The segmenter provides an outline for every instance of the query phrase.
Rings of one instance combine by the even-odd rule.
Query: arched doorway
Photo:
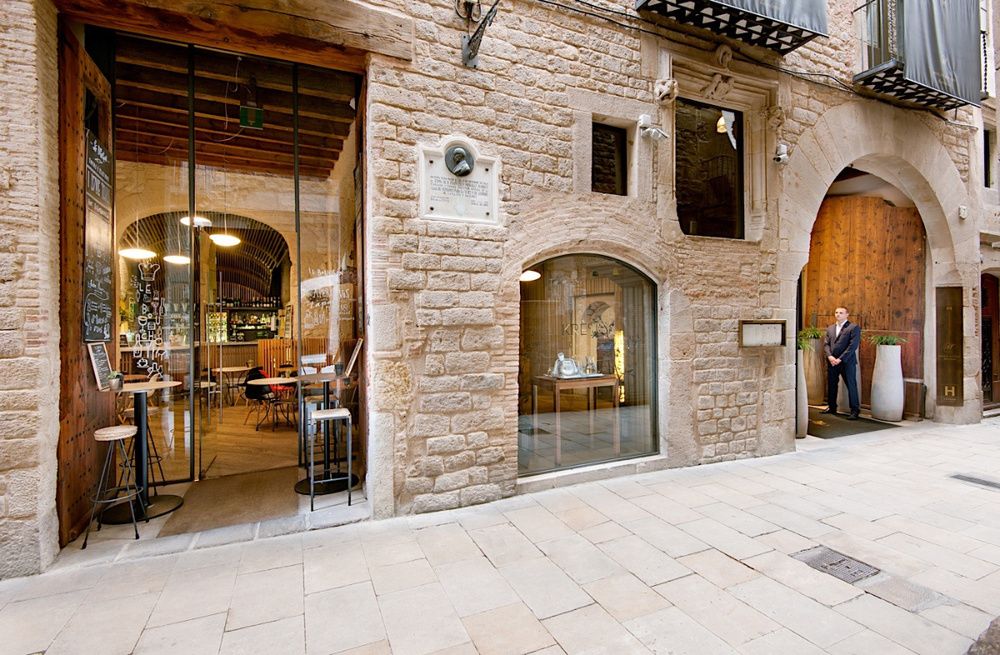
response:
[[[863,335],[859,351],[861,404],[864,409],[870,405],[876,348],[869,340],[873,336],[895,335],[905,340],[901,349],[904,384],[904,416],[921,417],[924,411],[924,330],[926,315],[927,242],[922,219],[912,200],[903,192],[879,177],[848,166],[838,175],[822,203],[812,230],[809,257],[802,279],[802,321],[804,326],[823,328],[835,322],[833,314],[836,307],[846,307],[850,313],[850,320],[862,327]],[[825,376],[825,366],[806,368]],[[811,404],[825,404],[826,399],[810,397]],[[812,357],[824,358],[822,353],[811,353]],[[810,386],[825,389],[825,383]]]
[[[655,286],[649,278],[624,262],[595,254],[557,256],[530,267],[521,276],[518,459],[519,476],[653,454],[657,451],[656,404],[656,313]]]

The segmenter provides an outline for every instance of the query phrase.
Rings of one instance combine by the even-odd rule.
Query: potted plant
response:
[[[826,387],[826,379],[825,360],[819,343],[823,337],[823,329],[813,326],[808,326],[799,331],[797,338],[799,348],[803,351],[804,371],[809,404],[820,405],[824,402]]]
[[[107,381],[112,392],[120,392],[123,387],[123,375],[120,371],[112,370],[107,377]]]
[[[871,411],[873,418],[889,421],[902,421],[904,401],[904,384],[901,363],[901,345],[907,340],[896,335],[875,335],[868,338],[869,342],[876,346],[876,359],[872,378]]]
[[[808,398],[804,359],[804,352],[813,350],[813,345],[810,338],[804,335],[805,330],[798,332],[796,343],[796,367],[797,371],[796,392],[796,438],[803,438],[807,436],[808,424]]]

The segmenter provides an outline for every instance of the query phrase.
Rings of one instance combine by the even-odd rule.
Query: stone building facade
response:
[[[993,104],[941,113],[897,106],[849,88],[861,56],[853,0],[829,0],[829,35],[784,56],[697,30],[637,17],[631,0],[601,0],[597,9],[572,1],[505,0],[482,42],[478,69],[462,66],[461,41],[470,28],[450,0],[372,2],[412,20],[412,60],[371,53],[365,79],[368,360],[368,494],[375,517],[432,511],[480,503],[585,478],[770,455],[795,449],[795,341],[781,348],[739,348],[738,321],[780,319],[795,328],[798,278],[809,257],[810,235],[821,202],[840,171],[849,166],[879,176],[912,197],[923,218],[929,246],[928,317],[936,286],[962,286],[964,302],[964,405],[927,408],[934,421],[968,423],[981,417],[978,297],[981,253],[1000,268],[993,250],[981,248],[981,232],[1000,232],[998,198],[983,188],[981,127]],[[0,113],[0,521],[3,544],[0,577],[43,569],[57,553],[54,520],[59,378],[56,7],[48,0],[12,0],[0,18],[0,84],[7,99]],[[657,454],[632,460],[535,477],[518,477],[519,275],[527,268],[555,256],[580,253],[612,257],[640,271],[655,284]],[[673,131],[673,104],[657,98],[657,81],[674,80],[681,98],[732,105],[746,115],[744,239],[686,236],[678,225],[673,145],[638,136],[637,117],[646,113],[667,135]],[[420,148],[436,147],[458,136],[498,162],[499,219],[492,225],[420,218]],[[629,188],[626,197],[591,192],[592,122],[624,127],[628,133]],[[778,143],[789,144],[790,160],[783,167],[771,161]],[[925,351],[929,387],[933,384],[934,350]]]

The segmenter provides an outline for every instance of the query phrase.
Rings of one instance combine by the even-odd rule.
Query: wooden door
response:
[[[1000,307],[997,302],[1000,298],[1000,280],[989,274],[982,274],[981,279],[981,296],[982,328],[981,326],[983,404],[994,404],[1000,396],[1000,337]]]
[[[58,467],[56,504],[59,521],[60,545],[68,544],[86,527],[92,490],[96,483],[105,451],[94,442],[93,430],[113,424],[113,396],[98,390],[83,336],[86,214],[87,127],[108,153],[112,153],[111,126],[111,86],[65,24],[61,22],[59,47],[60,167],[60,206],[61,222],[60,245],[60,432],[57,450]],[[110,282],[111,324],[116,327],[117,290],[113,273]],[[111,264],[114,271],[114,216],[111,212]],[[115,342],[108,343],[109,352],[115,354]]]
[[[911,387],[922,389],[925,300],[926,237],[921,218],[915,207],[895,207],[878,197],[829,197],[823,202],[813,230],[803,298],[803,321],[822,328],[834,322],[834,309],[839,306],[848,307],[851,320],[861,326],[863,336],[860,351],[862,405],[869,405],[876,348],[866,339],[875,334],[896,334],[908,340],[901,348],[903,376]],[[919,410],[919,393],[907,393],[905,414],[917,414]]]

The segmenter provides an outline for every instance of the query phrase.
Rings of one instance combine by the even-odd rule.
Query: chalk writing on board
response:
[[[136,337],[132,355],[135,367],[146,371],[147,376],[164,373],[164,363],[167,353],[164,347],[163,328],[164,305],[160,292],[155,283],[160,266],[154,262],[144,261],[138,264],[136,274],[132,275],[131,282],[135,295],[137,308],[136,315]]]
[[[83,281],[83,304],[82,313],[84,341],[109,341],[112,337],[112,313],[111,290],[112,286],[111,227],[112,186],[111,181],[111,164],[109,154],[89,131],[87,139],[85,202],[85,243]]]
[[[108,390],[109,386],[109,378],[112,371],[108,353],[104,342],[98,342],[96,343],[88,343],[87,346],[91,361],[92,367],[99,390],[104,391]]]

